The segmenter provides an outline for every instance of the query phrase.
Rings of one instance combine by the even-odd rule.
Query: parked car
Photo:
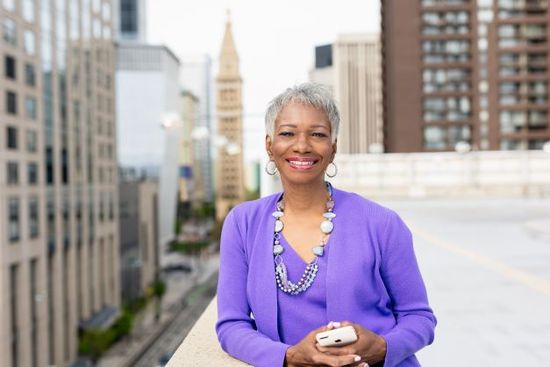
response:
[[[167,365],[169,361],[172,356],[172,354],[168,352],[164,352],[159,358],[158,362],[161,367]]]

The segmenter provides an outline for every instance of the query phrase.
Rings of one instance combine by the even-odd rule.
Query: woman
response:
[[[221,261],[218,288],[218,320],[216,329],[222,348],[231,355],[254,366],[365,366],[379,364],[387,367],[419,365],[414,353],[432,342],[436,320],[428,304],[425,287],[414,255],[411,233],[394,212],[357,195],[339,190],[325,182],[325,174],[336,174],[334,160],[340,115],[329,93],[319,85],[307,83],[286,90],[271,102],[266,114],[266,150],[270,159],[265,171],[280,173],[283,192],[237,206],[226,216],[221,237]],[[359,339],[355,342],[343,347],[320,347],[314,338],[318,332],[351,324]]]

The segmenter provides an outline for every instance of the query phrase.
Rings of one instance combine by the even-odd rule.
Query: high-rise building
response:
[[[79,329],[107,327],[116,318],[120,304],[117,173],[114,104],[114,56],[111,0],[77,2],[51,1],[3,0],[0,7],[0,19],[3,37],[0,41],[0,95],[0,291],[6,300],[0,307],[0,366],[25,366],[68,365],[77,358]]]
[[[314,68],[310,70],[309,75],[309,81],[316,83],[321,84],[327,87],[333,92],[334,92],[335,77],[334,73],[333,60],[333,44],[326,44],[328,45],[316,46],[315,49],[315,64]]]
[[[340,111],[342,121],[338,138],[338,151],[343,153],[352,154],[367,153],[379,150],[383,143],[381,65],[379,35],[364,33],[339,35],[336,42],[332,45],[327,45],[316,47],[315,52],[315,67],[310,73],[310,80],[327,86],[332,90]]]
[[[181,65],[180,74],[181,85],[183,89],[190,92],[198,98],[198,112],[194,117],[192,135],[195,154],[198,160],[195,171],[200,165],[201,185],[199,189],[195,184],[195,189],[202,191],[194,197],[200,198],[204,201],[213,202],[214,194],[213,161],[212,157],[216,153],[211,151],[212,145],[212,134],[216,131],[215,120],[213,119],[214,109],[212,65],[212,61],[210,55],[201,55],[197,56],[185,56]]]
[[[339,36],[333,47],[333,55],[335,83],[334,88],[335,96],[340,112],[342,123],[338,138],[338,152],[350,154],[367,153],[383,143],[382,115],[382,98],[380,48],[379,35],[360,33],[358,34],[344,34]]]
[[[121,296],[123,301],[127,303],[143,296],[159,274],[158,218],[158,182],[146,179],[138,179],[129,175],[122,175],[120,183],[120,239],[121,261]]]
[[[178,180],[179,184],[179,205],[178,209],[181,217],[181,213],[188,213],[192,203],[196,203],[196,206],[205,201],[205,193],[204,176],[202,172],[201,159],[201,151],[197,145],[201,139],[194,139],[193,132],[196,123],[199,117],[200,105],[199,99],[192,93],[185,90],[181,92],[181,116],[183,124],[182,145],[179,160],[179,176]]]
[[[165,149],[165,134],[161,127],[162,119],[171,114],[177,114],[179,110],[179,89],[178,80],[179,60],[167,47],[154,45],[130,43],[119,43],[116,48],[117,60],[116,80],[117,84],[117,117],[119,132],[118,156],[120,166],[146,171],[149,176],[159,176]],[[143,89],[144,84],[149,87]]]
[[[550,140],[548,85],[550,77],[548,72],[549,54],[548,32],[550,17],[547,0],[525,1],[499,0],[438,0],[406,1],[387,0],[381,2],[382,22],[382,52],[383,58],[385,147],[388,152],[443,151],[454,150],[458,142],[469,142],[474,149],[493,150],[540,149],[545,141]]]
[[[242,133],[242,81],[239,70],[239,61],[232,33],[231,23],[229,19],[226,24],[219,61],[219,71],[216,79],[217,91],[218,134],[226,140],[226,144],[218,150],[216,173],[216,214],[218,219],[223,218],[231,207],[244,200],[245,191],[244,186],[243,150]]]
[[[178,185],[178,160],[182,127],[181,119],[179,118],[180,106],[179,70],[180,62],[176,55],[166,46],[146,44],[145,0],[116,0],[117,39],[116,52],[116,79],[117,89],[116,102],[119,133],[119,164],[123,171],[131,170],[144,172],[147,177],[159,179],[158,214],[158,238],[160,262],[162,266],[166,245],[173,239],[176,216]]]

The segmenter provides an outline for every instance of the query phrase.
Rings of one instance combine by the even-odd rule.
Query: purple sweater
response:
[[[387,343],[387,355],[384,363],[385,367],[402,366],[419,366],[414,353],[433,341],[436,320],[428,303],[426,291],[413,250],[411,233],[401,219],[392,211],[354,194],[334,189],[333,196],[336,204],[334,211],[338,216],[333,220],[335,229],[330,237],[330,253],[327,261],[326,278],[326,320],[355,322],[384,337]],[[224,223],[221,239],[221,260],[218,287],[218,321],[216,325],[217,335],[223,349],[231,355],[254,366],[276,367],[283,366],[284,358],[288,345],[282,342],[279,334],[277,294],[272,251],[274,219],[271,215],[280,193],[254,201],[240,204],[229,213]],[[307,325],[295,324],[296,329],[304,329]]]

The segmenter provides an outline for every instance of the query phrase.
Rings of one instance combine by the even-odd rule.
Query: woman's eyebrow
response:
[[[324,124],[316,124],[318,125],[314,125],[309,128],[322,128],[329,129],[329,126],[327,126]]]
[[[309,127],[310,129],[317,128],[323,128],[330,129],[328,128],[330,127],[325,124],[317,124]],[[281,124],[280,123],[279,128],[285,127],[289,127],[296,128],[297,126],[297,125],[289,123],[285,123],[287,124]]]

